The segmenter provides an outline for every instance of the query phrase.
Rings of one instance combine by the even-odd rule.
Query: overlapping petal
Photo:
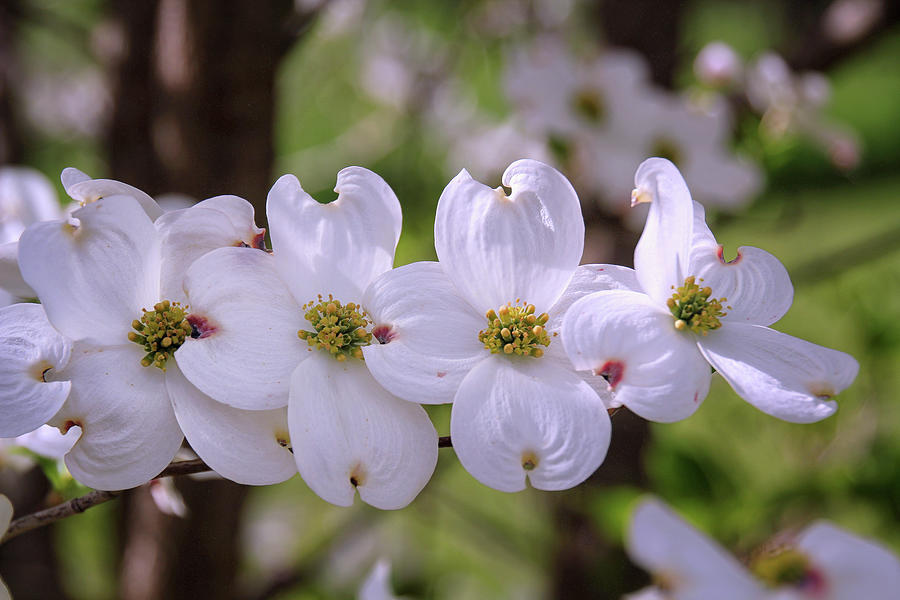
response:
[[[193,450],[218,474],[235,482],[247,485],[267,485],[282,482],[293,476],[297,470],[289,445],[286,408],[252,411],[242,410],[217,402],[201,392],[186,379],[175,364],[166,371],[166,386],[179,424]]]
[[[184,301],[183,280],[188,268],[197,259],[216,248],[249,246],[260,249],[264,243],[264,230],[255,226],[253,206],[248,202],[236,196],[217,196],[203,201],[191,207],[166,213],[154,222],[160,232],[162,257],[161,282],[161,296],[172,301]]]
[[[635,509],[627,534],[627,548],[632,559],[664,583],[673,598],[683,600],[760,600],[764,595],[764,590],[753,578],[748,571],[718,545],[686,523],[660,502],[653,499],[646,499]]]
[[[547,490],[567,489],[581,483],[597,469],[604,460],[610,441],[611,427],[606,407],[593,390],[575,374],[550,361],[531,358],[516,358],[494,355],[481,362],[464,380],[455,398],[451,421],[451,435],[457,456],[467,471],[484,484],[501,491],[512,492],[524,489],[527,477],[535,488]]]
[[[548,165],[532,160],[520,160],[509,166],[503,176],[502,183],[512,190],[508,197],[502,188],[492,189],[476,181],[464,170],[448,184],[440,197],[435,222],[435,248],[444,270],[461,295],[469,301],[478,314],[518,299],[535,305],[539,313],[548,310],[562,294],[580,260],[583,251],[584,227],[579,201],[573,188],[563,175]]]
[[[92,179],[86,174],[72,167],[63,170],[60,177],[67,194],[73,199],[85,205],[110,196],[128,196],[136,200],[149,218],[153,221],[163,214],[163,210],[152,197],[135,187],[115,180],[103,179]]]
[[[52,325],[71,340],[89,340],[100,345],[116,345],[126,342],[132,320],[141,317],[141,308],[148,308],[158,301],[160,258],[159,240],[153,224],[134,199],[122,196],[111,196],[87,205],[73,213],[79,224],[73,225],[71,221],[47,221],[34,224],[20,238],[18,260],[24,280],[37,292]]]
[[[363,349],[366,363],[375,379],[391,393],[406,400],[427,404],[451,402],[462,380],[471,369],[489,354],[478,338],[479,331],[487,326],[486,318],[478,314],[456,291],[438,262],[420,262],[393,269],[378,277],[366,291],[363,303],[374,323],[375,338],[372,344]]]
[[[301,305],[313,299],[319,294],[332,294],[344,303],[360,301],[364,290],[375,277],[391,268],[401,228],[401,215],[399,202],[388,184],[375,173],[360,167],[348,167],[338,173],[335,190],[340,196],[329,204],[320,204],[305,192],[294,175],[285,175],[275,183],[268,195],[267,209],[274,252],[279,271]]]
[[[634,202],[650,202],[648,217],[641,237],[636,247],[634,259],[636,274],[645,293],[662,305],[671,294],[671,286],[680,287],[688,275],[693,225],[693,202],[683,178],[674,165],[666,159],[652,158],[642,162],[635,175]]]
[[[833,414],[837,409],[837,404],[832,398],[850,385],[856,376],[859,365],[850,355],[793,337],[762,326],[737,323],[730,323],[698,340],[701,351],[708,361],[728,382],[738,395],[765,413],[790,422],[803,423],[816,422]]]
[[[397,509],[406,506],[418,495],[433,473],[437,459],[437,434],[422,407],[392,396],[374,380],[363,363],[353,358],[341,364],[322,352],[314,352],[309,359],[298,366],[292,377],[290,402],[288,412],[290,435],[299,472],[311,489],[326,501],[342,506],[351,506],[356,490],[364,502],[383,509]]]
[[[131,488],[150,480],[167,466],[181,445],[183,437],[166,390],[164,373],[158,368],[140,366],[144,352],[137,344],[129,343],[124,346],[98,348],[76,343],[67,367],[54,375],[54,379],[69,380],[72,385],[68,400],[50,423],[66,431],[73,426],[80,426],[83,433],[66,457],[66,465],[74,477],[83,484],[97,489],[114,490]]]
[[[200,337],[187,340],[175,355],[182,372],[198,389],[216,400],[240,409],[258,410],[279,408],[287,405],[291,374],[295,367],[310,354],[305,343],[298,338],[297,332],[309,326],[303,316],[303,312],[279,276],[273,256],[251,248],[220,248],[203,256],[190,267],[185,278],[184,287],[190,306],[191,318]]]
[[[614,290],[595,293],[580,299],[570,308],[564,321],[561,335],[568,355],[577,370],[592,370],[606,376],[615,393],[615,400],[646,419],[662,422],[675,422],[693,414],[705,398],[710,385],[711,371],[706,361],[697,349],[694,336],[676,330],[670,313],[657,305],[645,295],[625,290]]]
[[[49,323],[42,307],[36,304],[14,304],[0,309],[0,415],[0,438],[15,437],[33,431],[53,417],[62,406],[69,394],[70,385],[69,381],[45,381],[45,371],[62,369],[68,363],[71,351],[71,343],[57,332]]]

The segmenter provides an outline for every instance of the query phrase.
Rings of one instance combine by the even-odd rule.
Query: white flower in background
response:
[[[13,508],[11,503],[5,495],[0,494],[0,540],[5,535],[9,527],[13,514]],[[4,582],[0,579],[0,600],[11,600],[10,592]]]
[[[596,281],[607,276],[592,265],[577,267],[583,250],[584,228],[577,196],[569,183],[557,170],[536,161],[522,160],[509,165],[501,182],[513,191],[508,197],[501,186],[493,190],[461,172],[445,189],[439,200],[435,224],[435,246],[440,262],[419,262],[386,272],[369,289],[363,301],[376,326],[375,334],[380,343],[363,348],[367,365],[379,382],[394,394],[409,401],[429,404],[452,402],[451,433],[454,448],[463,466],[480,482],[503,491],[524,490],[527,478],[535,488],[550,490],[568,489],[584,480],[603,462],[610,440],[610,423],[606,407],[597,392],[572,368],[557,337],[565,309],[580,296],[599,288]],[[587,375],[605,394],[606,382]]]
[[[391,569],[391,565],[389,561],[385,559],[380,559],[373,567],[360,587],[357,594],[357,600],[398,600],[393,591],[390,580]]]
[[[410,503],[429,480],[437,460],[437,435],[424,409],[391,395],[372,378],[362,354],[378,331],[370,332],[371,314],[362,300],[370,281],[391,268],[401,225],[400,205],[392,190],[379,176],[361,167],[348,167],[337,174],[337,200],[322,205],[304,192],[296,178],[286,174],[270,190],[267,207],[274,253],[269,254],[245,248],[223,248],[207,254],[191,266],[183,283],[193,313],[207,322],[207,333],[187,342],[175,357],[189,381],[221,403],[244,409],[280,409],[287,404],[290,439],[299,473],[312,490],[325,500],[343,506],[352,504],[357,490],[363,501],[380,508],[400,508]]]
[[[700,51],[695,59],[693,67],[698,80],[709,86],[716,87],[725,87],[735,85],[741,81],[743,66],[741,59],[731,46],[721,41],[716,41],[708,44]]]
[[[204,395],[186,381],[171,358],[187,337],[208,333],[207,323],[192,320],[185,304],[179,276],[172,271],[176,261],[167,260],[163,240],[178,244],[179,261],[207,251],[215,237],[209,230],[212,218],[227,222],[218,235],[222,245],[246,243],[234,233],[236,223],[249,216],[250,224],[241,228],[255,238],[251,209],[229,211],[242,201],[233,197],[215,198],[161,219],[160,234],[135,197],[113,194],[87,203],[67,220],[37,223],[23,233],[19,247],[19,262],[24,277],[37,292],[51,325],[73,344],[67,362],[49,360],[51,368],[41,379],[60,386],[70,386],[68,398],[49,423],[65,432],[77,425],[83,433],[65,459],[74,478],[98,489],[122,489],[139,485],[159,473],[171,460],[182,443],[182,428],[197,453],[218,473],[242,483],[274,483],[290,477],[294,470],[286,442],[284,411],[243,412],[220,405]],[[180,219],[194,220],[196,236],[172,242],[165,232],[184,224]],[[125,183],[82,180],[73,183],[70,177],[66,185],[75,197],[89,185],[121,188]],[[16,396],[2,395],[3,403],[15,402]],[[19,386],[17,374],[12,372],[8,380]],[[38,379],[32,387],[41,387]]]
[[[58,429],[49,425],[43,425],[33,431],[8,440],[12,445],[24,448],[40,456],[60,460],[69,452],[78,438],[80,432],[73,429],[63,435]]]
[[[637,598],[676,600],[763,600],[765,589],[748,570],[717,544],[689,525],[658,500],[646,499],[639,504],[632,515],[626,534],[626,548],[633,562],[650,572],[658,586],[643,591]]]
[[[859,365],[851,356],[777,332],[768,327],[784,315],[792,303],[793,288],[785,268],[773,255],[754,247],[739,247],[736,259],[725,262],[722,249],[704,223],[702,207],[691,201],[690,193],[676,168],[668,161],[654,157],[642,163],[635,176],[634,203],[651,203],[646,225],[635,251],[633,280],[620,279],[622,289],[600,291],[577,301],[570,309],[563,324],[562,335],[566,350],[575,367],[606,375],[615,390],[615,400],[647,419],[665,422],[681,420],[696,411],[708,392],[711,377],[710,364],[743,399],[764,412],[790,422],[809,423],[828,417],[838,409],[833,397],[853,382]]]

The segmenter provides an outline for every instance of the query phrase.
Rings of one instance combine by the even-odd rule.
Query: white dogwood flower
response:
[[[245,248],[222,248],[204,256],[190,267],[184,285],[193,313],[205,322],[205,334],[186,342],[175,358],[191,383],[219,402],[243,409],[278,409],[287,405],[290,437],[298,470],[310,488],[326,501],[345,506],[352,504],[357,490],[362,500],[379,508],[402,508],[414,499],[430,478],[437,460],[437,435],[423,408],[394,397],[371,377],[362,352],[378,333],[371,330],[371,316],[363,302],[365,289],[374,278],[391,268],[401,225],[400,205],[392,190],[379,176],[363,168],[349,167],[338,173],[335,201],[322,205],[304,192],[295,176],[280,177],[269,193],[267,204],[273,248],[272,255]]]
[[[783,316],[792,303],[793,289],[786,270],[774,256],[758,248],[740,247],[736,259],[725,262],[722,249],[705,225],[702,208],[691,200],[690,194],[676,167],[666,160],[655,157],[642,163],[635,176],[634,203],[651,203],[646,225],[635,251],[633,281],[621,280],[622,289],[599,291],[577,301],[568,312],[561,334],[569,357],[577,369],[591,369],[606,376],[615,390],[616,400],[644,418],[665,422],[681,420],[694,412],[708,393],[712,365],[740,396],[764,412],[788,421],[802,423],[815,422],[833,414],[838,406],[832,398],[852,383],[859,365],[850,355],[783,334],[767,327]]]
[[[83,433],[65,459],[75,479],[98,489],[122,489],[138,485],[155,476],[171,461],[186,434],[194,450],[217,472],[240,483],[273,483],[289,478],[294,471],[287,444],[285,411],[246,412],[226,407],[206,397],[184,379],[171,357],[190,335],[202,335],[203,323],[195,324],[186,306],[177,299],[182,294],[163,258],[162,240],[170,239],[163,232],[162,236],[134,196],[112,195],[90,202],[74,212],[71,220],[39,222],[26,230],[20,241],[18,259],[25,279],[36,290],[52,326],[73,344],[67,363],[51,370],[46,380],[70,386],[68,398],[49,422],[64,432],[77,425]],[[180,217],[202,224],[210,218],[209,209],[185,209]],[[195,248],[180,247],[181,252],[206,252],[210,239],[202,237]],[[225,231],[221,240],[228,245],[235,245],[233,232]],[[173,217],[160,227],[176,227],[180,220]],[[233,214],[237,221],[247,216],[247,210]],[[12,401],[4,394],[2,402]]]
[[[607,274],[591,265],[577,267],[583,250],[584,228],[577,196],[568,181],[557,170],[536,161],[520,160],[507,167],[502,180],[512,193],[482,185],[463,171],[447,185],[439,201],[435,224],[435,245],[440,262],[414,263],[386,273],[371,286],[365,298],[379,342],[363,349],[368,367],[383,386],[401,398],[417,403],[454,403],[451,419],[452,444],[463,466],[479,481],[501,491],[521,491],[529,480],[535,488],[550,490],[568,489],[584,480],[603,462],[610,440],[610,421],[602,397],[572,368],[557,337],[565,310],[577,298],[597,288]],[[588,376],[603,391],[606,382]]]

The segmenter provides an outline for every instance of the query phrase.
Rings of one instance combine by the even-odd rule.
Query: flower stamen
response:
[[[723,310],[723,303],[728,299],[709,299],[712,291],[709,287],[700,288],[693,275],[685,279],[684,285],[676,289],[671,298],[667,299],[667,305],[675,318],[675,328],[679,330],[689,330],[705,336],[710,331],[721,327],[720,317],[727,315]]]
[[[128,339],[138,344],[144,348],[146,354],[141,361],[141,365],[147,367],[154,366],[164,371],[167,361],[184,342],[187,337],[191,335],[192,329],[187,319],[187,309],[178,302],[172,302],[165,300],[154,305],[152,312],[144,309],[142,317],[132,322],[133,331],[128,333]]]
[[[365,329],[372,323],[363,309],[354,303],[343,304],[329,295],[326,301],[320,294],[316,301],[311,301],[304,305],[305,317],[313,326],[314,331],[298,330],[298,337],[306,341],[310,348],[318,348],[324,350],[340,362],[353,358],[364,360],[362,348],[371,342],[373,336]]]
[[[543,356],[544,350],[538,346],[549,346],[551,340],[545,326],[550,317],[546,312],[536,316],[534,305],[520,305],[518,298],[515,305],[508,303],[497,310],[490,310],[485,314],[488,321],[488,327],[479,332],[479,339],[491,353],[514,354],[520,356],[529,356],[537,358]]]

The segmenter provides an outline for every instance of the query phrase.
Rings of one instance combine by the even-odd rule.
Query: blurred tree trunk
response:
[[[184,193],[198,200],[225,193],[243,196],[255,206],[258,223],[265,220],[265,196],[271,184],[274,148],[275,77],[281,59],[311,22],[313,15],[297,15],[292,1],[250,2],[238,0],[110,0],[110,16],[121,41],[107,57],[114,75],[114,106],[108,142],[111,176],[155,194],[170,192]],[[225,481],[195,481],[186,477],[177,483],[190,512],[185,520],[160,515],[144,488],[124,496],[120,597],[126,600],[165,598],[173,600],[205,597],[226,599],[237,597],[236,577],[240,555],[238,530],[247,488]]]
[[[22,10],[20,0],[0,0],[0,165],[22,163],[23,146],[14,112],[12,93],[14,84],[18,80],[16,76],[17,64],[15,43],[18,24],[21,20]]]

